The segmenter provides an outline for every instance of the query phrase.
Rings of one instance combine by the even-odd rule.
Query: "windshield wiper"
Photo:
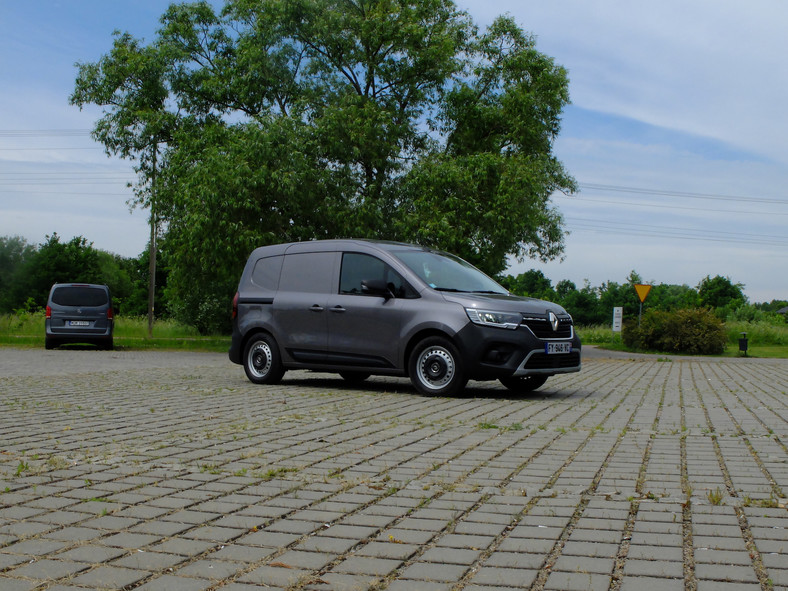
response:
[[[438,291],[456,293],[469,293],[488,294],[503,295],[507,295],[507,293],[503,292],[488,290],[464,290],[455,288],[441,287],[436,287],[432,289]]]

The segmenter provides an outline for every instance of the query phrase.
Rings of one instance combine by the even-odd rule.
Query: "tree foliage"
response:
[[[163,15],[157,37],[147,46],[125,34],[117,34],[112,52],[94,64],[80,64],[72,103],[101,105],[106,109],[93,134],[114,154],[144,154],[146,137],[165,138],[156,203],[166,227],[172,298],[181,307],[200,290],[228,302],[247,254],[256,246],[282,241],[337,237],[364,237],[410,241],[454,251],[493,275],[506,269],[508,256],[550,259],[561,255],[564,246],[561,214],[549,202],[553,191],[574,192],[575,182],[552,153],[562,110],[569,100],[566,71],[535,49],[535,41],[509,18],[501,17],[483,32],[449,0],[229,0],[219,14],[206,2],[171,5]]]
[[[650,310],[645,313],[640,324],[632,320],[625,323],[623,333],[623,342],[632,349],[657,351],[693,355],[719,355],[724,351],[728,338],[722,322],[710,309],[684,309],[671,312],[660,310]]]
[[[0,313],[7,313],[21,309],[31,310],[42,309],[46,304],[51,286],[55,283],[62,282],[94,283],[109,285],[113,298],[113,303],[120,313],[126,315],[141,315],[145,313],[147,302],[147,252],[136,259],[130,259],[96,249],[86,238],[79,235],[63,242],[57,233],[53,233],[42,243],[36,246],[29,245],[20,237],[0,237]],[[161,276],[161,285],[166,284],[166,276]]]
[[[718,275],[713,278],[707,276],[698,284],[698,297],[700,305],[710,309],[733,310],[745,304],[747,300],[743,292],[743,285],[739,284],[735,284],[727,277],[723,277]]]
[[[634,286],[645,281],[633,269],[623,284],[608,280],[596,288],[587,283],[579,289],[570,280],[562,280],[554,288],[542,272],[532,269],[515,277],[510,275],[501,278],[501,284],[514,293],[557,302],[564,306],[573,316],[577,323],[582,325],[611,324],[613,307],[623,307],[624,318],[637,318],[641,305]],[[701,281],[697,289],[685,285],[663,284],[653,284],[645,303],[643,309],[670,312],[704,307],[712,310],[722,319],[737,315],[747,319],[758,315],[758,310],[747,308],[741,284],[732,284],[729,279],[717,276],[713,280],[708,277]]]

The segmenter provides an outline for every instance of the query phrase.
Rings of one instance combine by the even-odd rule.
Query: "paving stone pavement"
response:
[[[788,395],[788,360],[609,357],[587,348],[581,373],[553,377],[539,392],[516,398],[495,383],[472,382],[465,396],[454,399],[422,397],[403,379],[374,378],[355,388],[328,374],[289,372],[278,386],[255,386],[222,354],[0,348],[0,591],[103,589],[251,591],[256,588],[307,590],[623,590],[788,590]]]

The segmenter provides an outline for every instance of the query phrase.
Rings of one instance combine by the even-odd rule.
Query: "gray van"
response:
[[[110,291],[107,285],[71,283],[59,283],[52,286],[47,303],[45,321],[45,348],[51,349],[65,343],[86,343],[98,345],[102,349],[113,349],[114,313]]]
[[[545,301],[515,296],[470,264],[450,254],[410,244],[363,240],[327,240],[264,246],[253,251],[246,264],[233,303],[233,331],[229,360],[244,367],[247,377],[256,384],[275,384],[289,368],[337,372],[348,381],[359,382],[372,375],[408,376],[417,390],[426,395],[453,395],[462,391],[468,380],[500,380],[507,388],[523,394],[542,386],[550,375],[581,370],[581,345],[570,316],[561,306]]]

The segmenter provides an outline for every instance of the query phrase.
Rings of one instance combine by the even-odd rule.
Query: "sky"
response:
[[[647,283],[697,286],[704,277],[721,275],[742,286],[751,303],[788,299],[788,116],[788,70],[783,62],[788,52],[788,3],[783,0],[661,0],[655,3],[626,0],[455,0],[483,28],[505,13],[536,38],[536,47],[568,70],[571,99],[553,150],[581,188],[574,196],[555,195],[552,201],[563,215],[568,235],[562,260],[512,262],[511,275],[538,268],[555,284],[564,279],[597,287],[608,281],[625,284],[633,270]],[[128,208],[131,191],[126,185],[135,179],[132,162],[108,157],[88,133],[102,113],[95,106],[81,110],[68,104],[79,62],[94,62],[111,49],[114,29],[151,42],[168,2],[149,0],[0,0],[0,236],[20,236],[36,246],[55,232],[64,240],[83,235],[97,248],[135,258],[146,248],[149,232],[147,211]]]

